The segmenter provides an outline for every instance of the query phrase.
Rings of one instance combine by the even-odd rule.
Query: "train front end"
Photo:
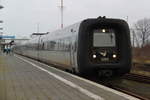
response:
[[[107,76],[122,75],[129,72],[131,67],[131,48],[130,37],[130,33],[128,25],[125,21],[118,19],[111,19],[103,18],[100,18],[96,19],[88,19],[82,22],[80,28],[79,34],[78,51],[78,62],[79,70],[83,73],[92,72],[100,74],[98,75]]]

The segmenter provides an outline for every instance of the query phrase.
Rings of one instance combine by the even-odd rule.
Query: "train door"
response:
[[[71,40],[70,49],[70,62],[72,67],[76,66],[75,65],[75,39],[72,38]]]

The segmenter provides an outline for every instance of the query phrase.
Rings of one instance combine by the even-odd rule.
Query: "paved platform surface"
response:
[[[46,65],[30,59],[16,55],[13,56],[2,54],[0,56],[0,100],[138,100],[138,99],[125,94],[108,88],[103,86],[84,79],[56,69],[52,67]]]

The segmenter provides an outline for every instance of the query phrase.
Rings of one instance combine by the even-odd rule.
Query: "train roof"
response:
[[[107,18],[101,17],[96,18],[86,19],[76,23],[68,26],[63,29],[61,29],[51,32],[47,32],[50,33],[42,36],[40,36],[40,40],[41,38],[43,42],[44,41],[53,40],[65,37],[68,37],[73,35],[78,34],[79,28],[81,24],[83,21],[87,21],[88,19],[89,22],[93,21],[102,20],[102,21],[106,19],[112,20],[113,21],[120,20],[122,22],[126,22],[124,20],[118,19]],[[29,40],[27,43],[37,43],[39,40],[39,36],[38,36],[34,38]],[[71,29],[75,29],[75,32],[71,32]]]
[[[63,29],[60,29],[49,33],[49,34],[42,36],[42,38],[52,39],[56,39],[60,37],[67,37],[74,34],[69,34],[71,33],[70,30],[70,29],[74,29],[75,27],[75,29],[80,27],[81,22],[77,22],[79,23],[76,23],[72,25],[68,26]],[[77,29],[76,31],[78,31]]]

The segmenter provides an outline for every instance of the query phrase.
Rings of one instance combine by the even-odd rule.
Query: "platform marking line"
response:
[[[105,90],[116,94],[125,98],[129,100],[140,100],[140,99],[129,95],[118,91],[107,87],[99,84],[91,81],[83,78],[81,77],[79,77],[75,75],[68,73],[59,69],[55,68],[43,63],[39,62],[35,60],[31,59],[32,60],[39,63],[40,64],[41,64],[55,70],[60,72],[71,76],[75,78],[83,81],[95,86],[99,88],[101,88]]]
[[[49,71],[44,69],[45,68],[42,68],[39,66],[31,62],[16,55],[14,56],[22,60],[27,63],[28,63],[37,68],[45,72],[59,80],[73,88],[74,88],[86,95],[94,99],[95,100],[103,100],[105,99],[101,97],[83,88],[75,84],[74,83],[63,78],[58,75],[55,74]]]
[[[140,99],[129,95],[118,91],[107,87],[99,84],[91,81],[83,78],[81,77],[79,77],[75,75],[68,73],[59,69],[52,67],[48,65],[32,59],[30,59],[40,64],[48,67],[55,70],[63,73],[71,76],[77,79],[79,79],[90,84],[98,87],[99,88],[101,88],[105,90],[116,94],[125,98],[129,100],[140,100]]]

